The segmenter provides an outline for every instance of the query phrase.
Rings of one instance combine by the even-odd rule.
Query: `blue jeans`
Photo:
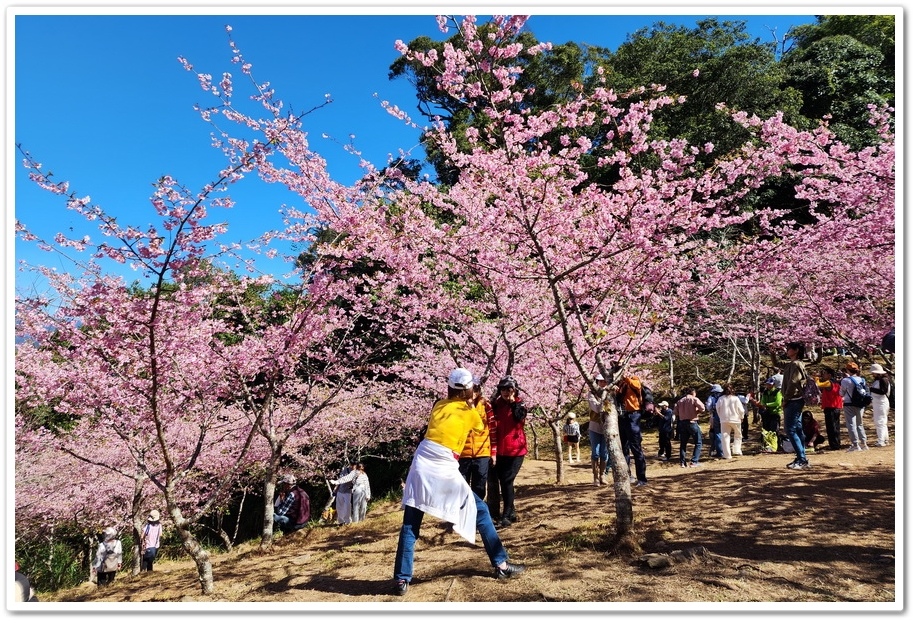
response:
[[[293,519],[288,516],[282,515],[274,514],[274,526],[280,529],[284,534],[288,534],[294,531],[301,529],[306,524],[294,524]]]
[[[418,509],[407,505],[404,509],[403,525],[400,532],[394,568],[394,577],[395,581],[403,580],[409,583],[412,579],[415,544],[420,534],[420,527],[424,513]],[[503,546],[498,536],[486,504],[478,495],[474,494],[477,511],[476,528],[481,537],[484,547],[492,565],[496,567],[509,559],[508,555]]]
[[[591,451],[591,461],[600,460],[608,461],[609,455],[609,451],[606,436],[602,434],[589,430],[588,432]]]
[[[783,403],[784,418],[784,426],[786,434],[795,451],[797,460],[803,462],[807,462],[805,453],[804,434],[802,423],[802,412],[804,408],[804,398],[794,399]]]
[[[678,433],[680,444],[679,458],[682,465],[686,464],[686,449],[688,442],[692,441],[695,447],[693,451],[692,462],[698,464],[700,460],[702,449],[702,435],[700,427],[696,421],[684,420],[678,420]]]
[[[723,452],[721,440],[721,425],[719,417],[717,414],[712,414],[710,421],[710,429],[711,455],[715,457],[723,457]]]
[[[637,482],[646,482],[646,462],[642,447],[642,438],[640,422],[641,412],[637,411],[627,412],[618,418],[622,447],[625,455],[628,451],[632,456],[635,465]]]

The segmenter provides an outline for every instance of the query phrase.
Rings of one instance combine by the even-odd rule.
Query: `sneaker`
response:
[[[670,460],[669,457],[662,456],[661,458],[660,456],[661,461],[662,461],[666,462]]]
[[[792,469],[800,470],[808,469],[811,467],[807,461],[802,462],[799,461],[791,463],[788,467]]]
[[[498,566],[495,570],[495,578],[499,580],[507,580],[521,575],[525,570],[525,565],[519,564],[514,564],[508,561],[506,569],[500,569]]]
[[[633,486],[638,487],[643,487],[648,486],[648,483],[645,481],[637,481],[635,485]]]
[[[859,446],[859,450],[861,451],[865,451],[869,449],[869,446],[866,444],[868,443],[864,443]]]
[[[859,449],[858,445],[852,445],[845,451],[848,452],[854,452],[859,450]]]
[[[637,478],[633,476],[630,476],[629,480],[631,485],[636,484],[637,482]]]
[[[595,478],[593,482],[593,485],[596,486],[600,486],[600,482],[598,478]]]
[[[700,464],[697,462],[691,462],[689,466],[690,467],[692,468],[699,467]]]
[[[499,523],[497,527],[503,528],[509,526],[513,523],[507,518],[503,518]]]
[[[398,596],[403,596],[407,593],[409,585],[408,581],[402,580],[398,580],[395,586],[394,590],[394,594]]]
[[[680,467],[685,468],[689,467],[688,466],[687,462],[681,462]]]
[[[794,469],[800,464],[799,460],[797,458],[787,465],[787,468]]]

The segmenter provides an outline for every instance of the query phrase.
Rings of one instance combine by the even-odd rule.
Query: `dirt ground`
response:
[[[657,442],[654,433],[645,434],[649,486],[633,490],[634,514],[644,556],[629,558],[606,554],[606,539],[613,522],[613,487],[594,487],[584,443],[581,464],[567,466],[567,485],[557,485],[555,461],[526,459],[516,482],[518,522],[499,531],[512,560],[528,565],[522,577],[504,582],[495,581],[482,545],[465,543],[435,518],[426,516],[415,560],[415,578],[405,598],[391,595],[393,565],[401,514],[398,501],[374,502],[365,522],[341,527],[320,525],[277,539],[272,552],[258,552],[256,543],[244,543],[228,554],[212,554],[216,594],[203,597],[191,560],[157,562],[155,572],[134,577],[122,572],[112,586],[98,588],[91,584],[38,596],[44,602],[70,602],[74,605],[101,602],[186,603],[221,610],[220,604],[244,602],[279,602],[305,610],[329,608],[329,602],[362,602],[387,610],[400,604],[458,602],[479,609],[481,602],[519,604],[588,602],[656,604],[690,602],[818,604],[827,611],[851,602],[877,610],[900,610],[903,602],[903,560],[897,560],[895,511],[900,482],[895,479],[895,444],[862,452],[823,451],[809,456],[812,468],[803,472],[785,468],[793,456],[760,454],[758,443],[745,442],[745,455],[731,460],[710,460],[705,444],[701,467],[681,469],[676,458],[668,463],[656,458]]]

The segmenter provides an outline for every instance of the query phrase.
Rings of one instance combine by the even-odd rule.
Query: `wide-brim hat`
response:
[[[573,413],[569,413],[567,416],[567,419],[575,419],[576,417],[577,416]]]
[[[158,522],[160,519],[160,514],[158,510],[152,510],[149,514],[147,520],[153,522]]]
[[[713,384],[711,388],[710,387],[710,392],[715,393],[721,393],[724,391],[721,385],[717,384]]]
[[[875,363],[870,366],[869,371],[872,374],[885,374],[886,372],[883,367],[879,364]]]

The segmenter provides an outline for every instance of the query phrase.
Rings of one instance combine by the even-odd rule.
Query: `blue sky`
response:
[[[252,65],[257,81],[270,81],[284,101],[300,112],[321,104],[328,92],[334,102],[306,116],[312,144],[329,162],[330,170],[340,181],[351,182],[360,174],[355,161],[339,145],[352,140],[370,162],[381,164],[400,149],[416,148],[418,134],[381,110],[379,100],[389,100],[414,115],[416,98],[407,80],[388,81],[388,66],[399,56],[393,46],[396,39],[408,41],[420,35],[442,38],[432,14],[334,16],[309,14],[290,15],[236,14],[186,15],[43,15],[15,15],[15,58],[14,139],[80,196],[88,195],[121,222],[144,227],[157,221],[148,201],[152,181],[168,173],[193,190],[207,182],[224,162],[209,140],[211,129],[192,109],[194,103],[210,103],[193,74],[184,71],[176,59],[184,55],[199,71],[219,76],[224,71],[238,71],[231,63],[225,25],[233,26],[232,38]],[[558,43],[572,41],[616,48],[630,33],[659,20],[693,27],[700,17],[747,20],[747,33],[766,42],[784,35],[791,26],[814,21],[814,15],[781,15],[726,12],[672,15],[648,11],[644,14],[533,14],[527,26],[540,40]],[[251,178],[231,190],[237,206],[217,218],[230,222],[227,240],[246,241],[269,229],[281,227],[278,211],[283,203],[303,207],[294,195]],[[16,218],[49,239],[58,231],[88,232],[95,241],[100,236],[77,215],[66,210],[62,201],[29,184],[16,152],[14,171]],[[59,270],[71,270],[65,260],[36,252],[17,242],[15,258],[40,263],[54,262]],[[32,276],[16,272],[16,289],[26,292],[38,285]],[[264,270],[282,273],[288,266],[263,262]]]

